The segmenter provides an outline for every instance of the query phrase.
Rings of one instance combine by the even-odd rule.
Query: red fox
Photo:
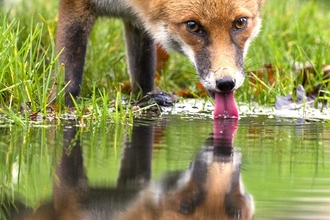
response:
[[[233,91],[242,85],[244,77],[243,61],[250,43],[257,34],[260,28],[261,21],[259,17],[260,9],[264,0],[185,0],[181,1],[175,0],[60,0],[59,19],[57,34],[56,47],[58,51],[64,50],[59,59],[65,66],[65,79],[67,83],[65,103],[69,106],[73,105],[71,94],[74,98],[79,95],[83,72],[88,37],[95,21],[100,16],[108,16],[122,18],[124,25],[127,57],[132,88],[133,93],[141,92],[145,94],[153,90],[156,55],[155,50],[155,42],[161,44],[165,49],[177,51],[188,57],[195,67],[202,84],[208,91],[211,97],[215,99],[214,117],[239,117]]]

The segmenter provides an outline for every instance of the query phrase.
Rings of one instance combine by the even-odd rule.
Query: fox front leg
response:
[[[154,41],[144,29],[129,22],[124,22],[125,33],[126,47],[126,52],[128,61],[131,84],[133,93],[136,95],[142,92],[142,96],[153,90],[154,84],[154,77],[156,69],[156,53]]]
[[[79,96],[83,73],[88,39],[96,18],[92,8],[84,1],[62,0],[60,3],[58,27],[56,37],[56,46],[57,52],[63,51],[62,52],[59,58],[60,63],[65,67],[65,83],[68,84],[65,90],[65,105],[70,107],[74,105],[71,96],[75,97]]]

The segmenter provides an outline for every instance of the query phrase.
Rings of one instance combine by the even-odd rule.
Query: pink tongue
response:
[[[214,117],[215,118],[228,118],[226,117],[233,118],[238,118],[239,114],[238,113],[238,109],[235,100],[234,96],[234,92],[224,93],[220,93],[216,92],[215,95]]]

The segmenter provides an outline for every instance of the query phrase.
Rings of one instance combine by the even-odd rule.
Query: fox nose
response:
[[[233,90],[235,86],[236,82],[236,80],[230,77],[223,77],[223,78],[216,80],[216,87],[222,92],[229,92]]]

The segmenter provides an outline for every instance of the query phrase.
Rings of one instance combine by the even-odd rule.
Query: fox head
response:
[[[258,33],[261,25],[259,14],[263,0],[187,0],[183,1],[173,0],[158,0],[150,1],[136,0],[137,4],[142,7],[138,9],[148,32],[167,49],[178,51],[187,56],[194,65],[199,75],[201,82],[215,100],[215,116],[219,115],[228,116],[238,116],[236,104],[234,100],[233,91],[242,85],[244,80],[244,74],[243,61],[250,43]]]

